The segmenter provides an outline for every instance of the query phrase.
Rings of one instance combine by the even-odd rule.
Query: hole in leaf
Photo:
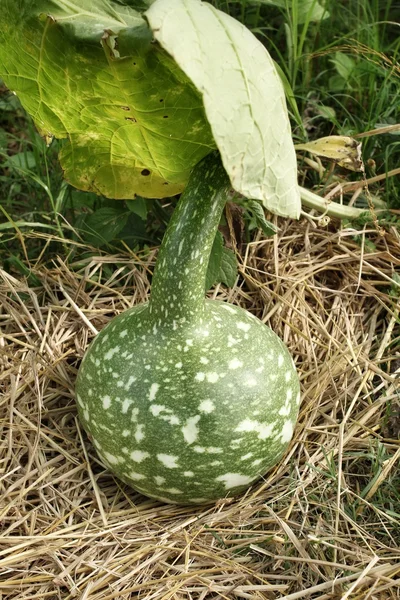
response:
[[[164,115],[163,117],[164,119],[168,118],[168,115]]]
[[[160,102],[163,102],[165,100],[162,98],[161,97]]]
[[[141,172],[142,175],[145,176],[149,176],[150,174],[150,170],[146,169],[143,169]]]

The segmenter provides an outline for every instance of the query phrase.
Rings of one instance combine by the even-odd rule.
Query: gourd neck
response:
[[[213,153],[205,158],[193,169],[188,183],[175,209],[163,239],[154,273],[149,307],[151,317],[161,325],[170,324],[175,330],[182,324],[200,319],[205,307],[205,281],[211,250],[224,206],[227,199],[230,183],[219,156]]]

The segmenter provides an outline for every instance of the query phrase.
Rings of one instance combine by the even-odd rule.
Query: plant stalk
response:
[[[210,254],[223,209],[228,197],[230,183],[219,156],[215,152],[205,158],[193,169],[188,183],[173,213],[162,242],[153,278],[150,302],[150,313],[153,319],[157,319],[164,325],[168,323],[176,328],[178,324],[197,319],[203,313],[205,300],[205,282]]]

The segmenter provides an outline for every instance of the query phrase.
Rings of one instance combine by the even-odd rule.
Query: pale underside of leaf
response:
[[[192,84],[166,52],[150,42],[152,35],[145,20],[131,7],[109,0],[36,0],[0,0],[0,75],[11,90],[15,91],[42,134],[48,137],[67,138],[59,155],[66,179],[79,189],[88,190],[114,198],[133,198],[136,194],[146,197],[162,197],[175,195],[183,190],[192,168],[215,147],[200,96]],[[150,1],[130,2],[139,8],[146,8]]]
[[[267,51],[249,30],[229,16],[198,0],[156,0],[145,14],[157,41],[174,59],[191,80],[202,95],[206,114],[225,167],[234,189],[247,197],[261,200],[268,209],[283,216],[299,217],[301,204],[297,181],[297,166],[282,84]]]

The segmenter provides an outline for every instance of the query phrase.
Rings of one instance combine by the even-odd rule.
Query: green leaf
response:
[[[271,58],[265,48],[248,29],[228,15],[199,0],[156,0],[145,14],[157,41],[175,60],[202,95],[206,114],[216,143],[233,188],[245,196],[261,200],[268,209],[283,216],[299,217],[301,205],[297,179],[297,167],[282,83]]]
[[[4,129],[0,128],[0,151],[6,151],[8,146],[8,137],[7,133]]]
[[[256,224],[263,232],[266,237],[274,236],[277,232],[276,226],[272,223],[266,220],[263,207],[260,204],[260,203],[254,200],[249,200],[246,204],[246,206],[253,216],[255,220]]]
[[[220,281],[219,276],[221,268],[222,257],[223,251],[223,238],[220,232],[217,231],[212,248],[209,261],[206,277],[206,282],[205,287],[206,291],[210,289],[213,285]]]
[[[216,146],[204,112],[201,97],[187,77],[159,45],[151,43],[152,33],[139,11],[147,8],[151,1],[83,0],[0,0],[0,75],[10,89],[16,92],[24,107],[32,116],[42,135],[66,139],[59,156],[66,178],[75,187],[113,198],[154,197],[172,196],[183,190],[192,168]]]
[[[237,274],[237,261],[234,253],[223,245],[223,236],[218,230],[214,241],[210,257],[206,278],[206,291],[218,283],[223,283],[229,287],[233,287],[235,285]]]
[[[85,217],[81,228],[84,233],[84,237],[87,242],[99,247],[115,239],[125,226],[128,216],[128,212],[123,212],[117,207],[104,207]]]
[[[335,67],[339,75],[343,79],[348,83],[353,76],[355,72],[356,67],[356,63],[354,59],[348,55],[341,52],[336,52],[334,56],[330,61]]]
[[[138,196],[133,200],[126,201],[126,205],[131,212],[139,216],[141,219],[146,220],[148,211],[146,200],[143,198]]]
[[[237,273],[237,262],[235,254],[230,250],[228,248],[224,247],[222,251],[222,257],[219,276],[219,280],[224,283],[229,287],[234,287],[236,281]]]
[[[10,156],[2,163],[11,167],[16,167],[25,170],[30,170],[36,167],[36,160],[34,152],[31,151],[21,152]]]
[[[98,200],[98,196],[93,193],[83,192],[71,189],[66,205],[67,208],[76,209],[85,208],[93,208],[95,204]]]

